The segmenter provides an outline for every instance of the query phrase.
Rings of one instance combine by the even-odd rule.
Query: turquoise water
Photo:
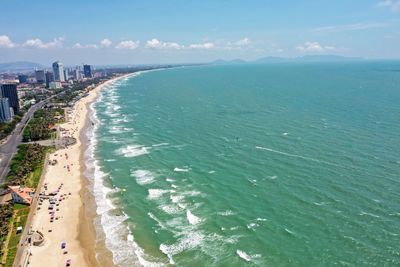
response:
[[[95,193],[108,247],[113,251],[115,262],[122,266],[131,266],[135,263],[188,266],[400,266],[400,134],[400,62],[363,62],[365,63],[244,65],[232,66],[209,66],[163,70],[143,73],[105,87],[99,102],[94,105],[98,122],[93,140],[93,154],[96,158]]]

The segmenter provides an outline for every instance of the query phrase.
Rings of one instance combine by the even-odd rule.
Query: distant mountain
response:
[[[294,60],[291,58],[274,57],[270,56],[271,57],[266,57],[258,59],[259,60],[253,61],[256,63],[274,63],[289,62]]]
[[[327,61],[325,62],[334,61],[349,61],[362,60],[362,58],[353,57],[349,57],[334,55],[308,55],[296,59],[299,61],[310,62],[320,62]]]
[[[44,68],[44,66],[40,64],[32,62],[31,62],[19,61],[21,62],[16,62],[0,63],[0,72],[18,72],[31,71],[36,68],[40,68],[40,69]]]
[[[240,59],[226,60],[218,59],[220,60],[216,60],[210,63],[210,64],[215,65],[222,65],[239,64],[243,64],[247,63],[247,61]]]
[[[258,59],[254,61],[247,61],[239,59],[229,60],[217,60],[210,63],[210,64],[215,65],[241,64],[250,63],[257,63],[261,64],[272,63],[278,63],[301,62],[336,62],[353,61],[362,60],[362,58],[352,57],[347,57],[335,55],[305,55],[307,56],[295,57],[290,58],[288,57],[275,57],[271,56]]]

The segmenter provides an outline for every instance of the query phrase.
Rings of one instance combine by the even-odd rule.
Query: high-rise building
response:
[[[45,83],[45,71],[43,70],[35,70],[35,75],[36,81],[37,83],[41,83],[41,84]]]
[[[28,79],[28,76],[23,74],[22,74],[18,75],[19,84],[20,83],[27,83]]]
[[[64,82],[65,80],[64,71],[64,67],[62,62],[57,61],[52,64],[54,76],[54,80],[57,81]]]
[[[8,98],[0,98],[0,122],[6,122],[11,120],[12,116],[10,109],[9,100]]]
[[[92,75],[92,66],[90,65],[83,65],[83,69],[85,78],[90,78],[94,77]]]
[[[64,73],[65,81],[68,81],[69,77],[69,72],[67,68],[65,70],[64,68]]]
[[[19,105],[19,101],[17,91],[17,85],[15,84],[2,84],[1,87],[1,97],[4,98],[8,98],[10,107],[13,109],[15,115],[16,114],[18,113],[20,108]]]
[[[80,80],[82,79],[81,74],[81,68],[80,66],[76,66],[75,70],[73,72],[74,80]]]
[[[48,71],[47,71],[45,75],[46,81],[46,86],[48,89],[50,82],[52,82],[54,80],[53,73]]]

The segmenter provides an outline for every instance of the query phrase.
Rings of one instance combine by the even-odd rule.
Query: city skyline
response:
[[[184,3],[176,0],[165,3],[161,1],[150,2],[119,1],[117,5],[103,1],[82,3],[72,0],[70,5],[65,6],[61,3],[45,1],[39,3],[23,1],[16,2],[7,0],[2,3],[2,13],[0,25],[6,25],[0,29],[0,56],[3,62],[18,61],[32,61],[47,65],[57,59],[68,65],[86,62],[93,64],[138,64],[206,62],[218,59],[231,59],[238,58],[250,60],[268,56],[291,57],[320,54],[325,55],[329,54],[356,57],[395,59],[400,58],[399,48],[400,42],[400,0],[338,1],[328,1],[287,3],[276,3],[272,1],[208,1]],[[46,8],[51,3],[51,12]],[[15,19],[22,16],[23,20]]]

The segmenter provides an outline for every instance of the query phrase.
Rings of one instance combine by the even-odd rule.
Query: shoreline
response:
[[[85,174],[87,167],[85,163],[85,153],[89,145],[86,134],[92,122],[90,116],[90,105],[98,99],[100,91],[109,84],[133,74],[129,73],[108,80],[89,91],[88,95],[78,100],[71,110],[71,115],[69,120],[59,126],[66,129],[66,134],[76,138],[76,143],[66,148],[60,149],[48,155],[48,160],[57,160],[57,164],[53,166],[49,164],[45,165],[42,185],[47,185],[49,191],[53,191],[58,187],[59,194],[55,197],[60,200],[54,212],[55,220],[50,220],[48,200],[44,200],[37,210],[32,210],[33,216],[30,229],[34,231],[40,231],[44,236],[44,243],[40,246],[25,246],[23,254],[30,255],[28,260],[22,258],[22,262],[29,261],[29,266],[65,266],[67,260],[71,260],[71,266],[107,266],[114,267],[112,252],[106,247],[105,239],[99,238],[99,234],[95,224],[95,220],[97,215],[95,198],[90,189],[91,183],[89,179]],[[43,192],[44,186],[39,186],[36,191]],[[66,248],[61,250],[61,244],[66,242]]]
[[[132,73],[113,78],[98,86],[89,92],[92,96],[91,101],[86,101],[85,106],[87,112],[86,115],[85,124],[80,133],[79,139],[80,138],[82,145],[80,152],[81,172],[82,187],[80,194],[84,204],[81,209],[80,214],[81,223],[79,229],[79,233],[88,233],[85,235],[79,235],[79,240],[81,244],[87,251],[86,255],[89,262],[95,266],[115,267],[116,266],[113,261],[113,253],[106,247],[105,240],[105,234],[103,229],[95,226],[95,220],[99,217],[96,211],[97,207],[96,199],[91,188],[93,185],[93,181],[90,181],[85,173],[88,171],[88,167],[85,163],[85,152],[89,149],[90,141],[88,138],[87,134],[90,128],[94,126],[90,125],[94,123],[91,118],[92,113],[91,106],[93,103],[97,102],[103,87],[109,84],[132,75]]]

